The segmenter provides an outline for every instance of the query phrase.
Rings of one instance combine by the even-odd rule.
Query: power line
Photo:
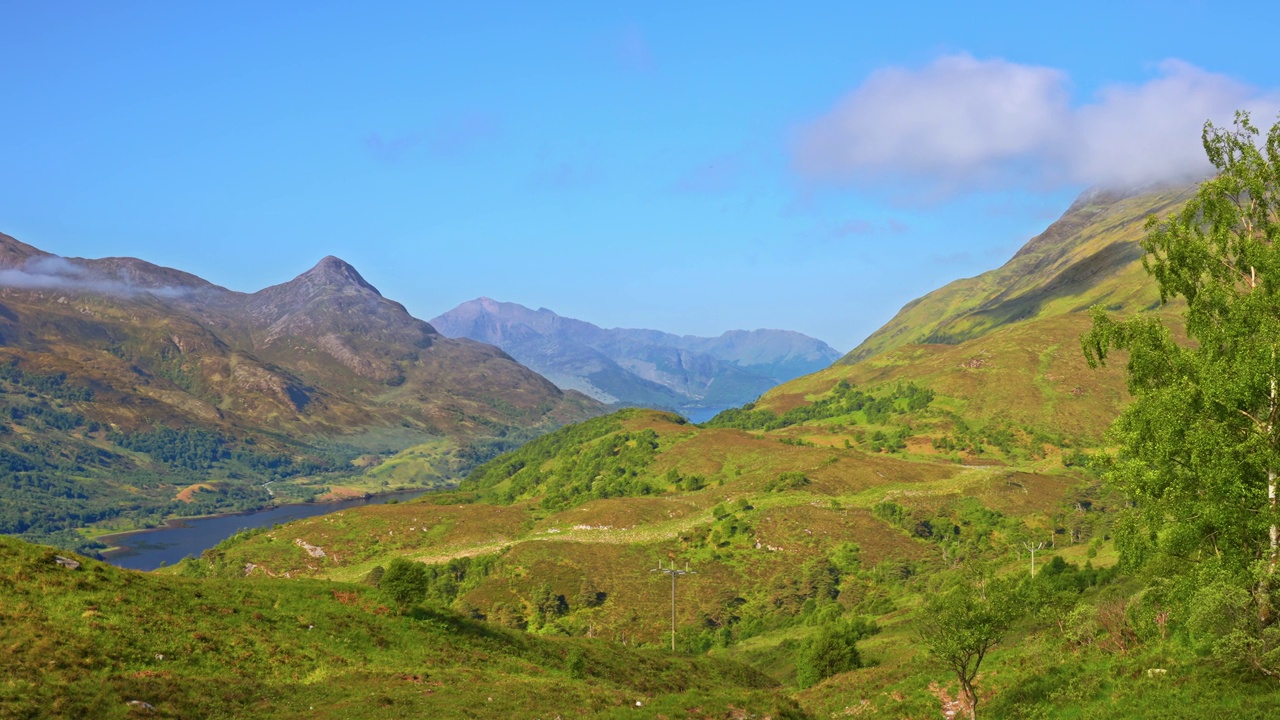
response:
[[[1029,541],[1024,541],[1022,546],[1030,552],[1030,561],[1031,575],[1034,579],[1035,573],[1035,556],[1036,552],[1044,548],[1045,542],[1034,543]]]
[[[671,650],[675,652],[676,630],[676,581],[677,577],[697,573],[689,570],[686,561],[686,568],[682,570],[676,568],[673,559],[670,568],[662,568],[660,559],[657,568],[649,570],[652,572],[658,572],[668,574],[671,578]]]

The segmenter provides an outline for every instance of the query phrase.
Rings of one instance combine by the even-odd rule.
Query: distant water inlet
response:
[[[411,499],[423,494],[425,489],[334,502],[286,505],[249,513],[174,520],[159,528],[105,536],[102,541],[118,549],[103,554],[107,561],[119,567],[150,571],[165,565],[172,565],[189,556],[198,557],[206,550],[241,531],[269,526],[303,518],[326,514],[364,505],[380,504]]]

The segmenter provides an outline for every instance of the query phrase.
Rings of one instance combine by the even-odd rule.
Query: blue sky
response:
[[[847,351],[913,298],[954,279],[996,267],[1093,184],[1140,184],[1202,172],[1197,131],[1207,116],[1225,122],[1236,107],[1251,107],[1264,127],[1276,116],[1280,71],[1269,36],[1280,15],[1269,3],[1237,5],[1228,18],[1208,3],[1111,2],[1029,9],[1029,3],[811,3],[301,3],[0,3],[0,231],[64,256],[138,256],[245,292],[288,280],[329,253],[347,259],[386,294],[425,319],[481,294],[602,324],[708,335],[736,328],[777,327],[804,331]]]

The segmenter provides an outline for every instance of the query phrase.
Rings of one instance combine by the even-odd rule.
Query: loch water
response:
[[[243,530],[259,528],[366,505],[408,500],[423,494],[423,489],[333,502],[284,505],[249,513],[172,520],[162,527],[103,537],[102,541],[117,548],[103,555],[107,561],[120,567],[147,571],[179,562],[188,556],[199,557],[204,551]]]

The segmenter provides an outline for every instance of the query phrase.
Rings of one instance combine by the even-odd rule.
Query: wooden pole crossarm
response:
[[[697,573],[688,569],[686,562],[686,568],[682,570],[675,567],[674,560],[672,560],[670,568],[663,568],[660,560],[657,568],[649,570],[652,572],[657,572],[666,574],[671,577],[671,650],[675,652],[676,632],[676,579],[680,576],[693,574]]]

